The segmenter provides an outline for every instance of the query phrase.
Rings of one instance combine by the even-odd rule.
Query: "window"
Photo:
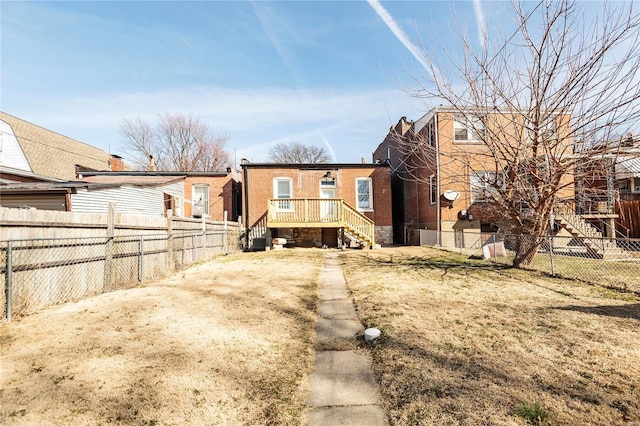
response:
[[[498,188],[503,186],[504,177],[502,173],[488,172],[472,172],[470,177],[471,191],[471,203],[482,202],[488,202],[491,198],[491,194],[496,192]]]
[[[209,215],[209,185],[198,184],[192,186],[192,195],[193,211],[192,215],[200,217],[203,215]]]
[[[558,128],[557,127],[557,116],[551,115],[542,119],[537,127],[537,133],[538,141],[552,141],[557,139]],[[536,141],[536,126],[530,121],[526,119],[526,129],[528,133],[530,141]]]
[[[274,194],[274,198],[281,199],[289,199],[293,198],[292,183],[292,178],[275,178],[273,182]],[[291,201],[279,201],[277,207],[280,210],[288,210],[292,209]]]
[[[434,120],[431,120],[427,125],[427,130],[426,128],[427,136],[427,142],[429,146],[435,146],[435,130],[434,132],[435,125]]]
[[[454,141],[461,142],[479,142],[485,135],[485,125],[478,116],[472,115],[468,115],[456,114],[454,117]]]
[[[356,208],[359,210],[373,210],[372,195],[372,183],[371,178],[356,178]]]
[[[429,179],[430,199],[430,204],[434,204],[436,203],[437,193],[437,185],[435,176],[430,176]]]

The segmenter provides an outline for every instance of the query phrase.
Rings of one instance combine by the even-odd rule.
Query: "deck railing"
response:
[[[374,241],[374,222],[349,205],[342,199],[306,198],[295,198],[291,199],[269,199],[267,221],[269,227],[285,226],[298,227],[343,227],[349,232],[373,245]]]

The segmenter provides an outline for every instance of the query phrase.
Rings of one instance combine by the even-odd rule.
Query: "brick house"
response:
[[[391,171],[388,164],[279,164],[250,163],[243,159],[242,165],[244,189],[243,206],[243,220],[248,238],[247,248],[258,249],[269,246],[272,238],[285,238],[290,245],[314,247],[337,247],[349,244],[358,244],[362,246],[387,245],[392,244],[391,181]]]
[[[184,192],[185,197],[184,212],[185,217],[205,217],[211,220],[220,221],[225,220],[225,211],[227,220],[236,221],[241,214],[242,200],[242,189],[241,176],[238,171],[229,168],[225,171],[197,172],[186,172]]]
[[[416,121],[408,121],[404,116],[390,130],[384,140],[372,154],[375,162],[388,162],[392,169],[394,228],[395,242],[401,244],[418,244],[421,229],[443,231],[443,238],[457,241],[442,241],[443,245],[456,245],[460,239],[477,240],[482,232],[495,232],[495,213],[486,208],[487,192],[491,190],[484,182],[497,178],[500,173],[490,161],[489,151],[474,133],[483,130],[484,124],[478,120],[473,123],[473,110],[464,116],[457,114],[455,108],[439,106],[433,109]],[[573,198],[574,192],[571,176],[566,176],[566,188],[562,189],[561,197]],[[486,121],[508,128],[507,121],[497,112]],[[553,123],[554,129],[559,129],[569,118],[565,116],[556,116],[557,123]],[[418,153],[406,148],[420,145],[427,147]]]

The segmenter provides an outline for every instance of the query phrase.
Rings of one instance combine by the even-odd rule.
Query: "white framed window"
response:
[[[284,200],[293,198],[293,182],[292,178],[274,178],[273,183],[273,198],[280,199]],[[288,210],[292,209],[291,201],[279,201],[277,207],[280,210]]]
[[[543,141],[548,140],[556,140],[558,136],[557,119],[557,115],[550,115],[543,119],[538,126],[538,138]],[[526,130],[529,136],[529,141],[534,141],[535,137],[535,132],[534,125],[528,120],[526,120],[527,126]]]
[[[430,200],[430,204],[432,204],[432,205],[436,203],[437,195],[437,184],[435,176],[430,176],[429,179]]]
[[[456,114],[454,117],[454,141],[459,142],[479,142],[484,138],[486,129],[484,124],[477,115],[468,115]]]
[[[363,211],[373,211],[372,188],[372,182],[371,178],[356,178],[356,209]]]
[[[194,184],[192,187],[192,215],[195,216],[209,215],[209,185],[203,184]]]
[[[435,138],[436,140],[435,133],[435,124],[434,120],[431,120],[427,125],[427,130],[426,128],[427,136],[427,142],[429,146],[435,146]]]
[[[471,196],[471,203],[482,202],[488,202],[491,198],[491,194],[496,192],[498,188],[502,187],[504,184],[504,177],[503,173],[489,172],[476,172],[472,171],[470,176]]]

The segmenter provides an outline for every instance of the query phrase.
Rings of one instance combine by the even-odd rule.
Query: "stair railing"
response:
[[[345,227],[359,233],[356,237],[363,238],[373,246],[375,242],[374,222],[352,207],[343,201],[342,204],[342,220]]]
[[[571,208],[571,204],[563,203],[559,203],[554,210],[557,219],[558,217],[566,222],[579,233],[582,239],[587,239],[604,252],[605,248],[605,242],[603,238],[598,238],[585,234],[581,227],[585,225],[592,228],[592,226],[578,215],[574,213]]]

